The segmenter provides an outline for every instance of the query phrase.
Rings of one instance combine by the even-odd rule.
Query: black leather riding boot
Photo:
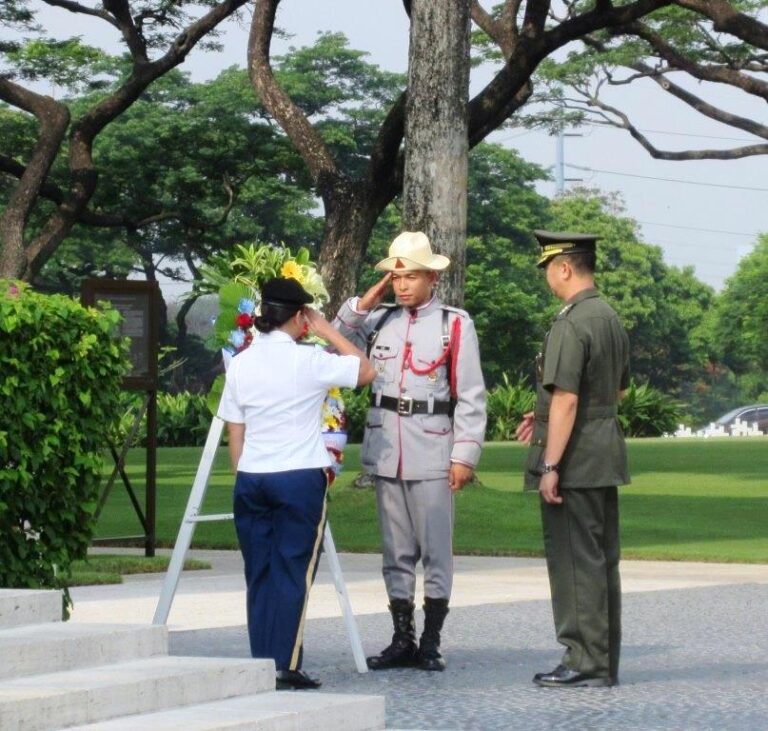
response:
[[[378,655],[366,658],[367,666],[372,670],[379,670],[400,667],[410,667],[414,665],[417,651],[414,615],[415,606],[412,601],[401,599],[392,599],[389,606],[393,621],[394,631],[391,644]]]
[[[448,605],[448,599],[434,599],[425,597],[424,604],[425,619],[424,630],[421,636],[417,656],[417,666],[421,669],[431,671],[441,671],[445,669],[446,663],[440,652],[440,634],[445,618],[449,612]]]

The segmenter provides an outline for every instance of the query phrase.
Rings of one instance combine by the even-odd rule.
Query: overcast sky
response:
[[[623,131],[590,126],[570,131],[565,143],[566,178],[580,178],[579,184],[621,194],[626,206],[626,214],[641,223],[643,240],[660,246],[669,265],[692,265],[700,279],[719,289],[735,269],[739,259],[751,250],[759,233],[768,231],[768,183],[764,156],[731,161],[667,162],[654,160]],[[274,44],[274,52],[284,52],[289,45],[310,45],[318,31],[341,31],[349,38],[351,47],[369,52],[371,61],[390,71],[406,71],[408,22],[399,0],[282,0],[276,24],[294,37]],[[706,119],[664,97],[653,85],[625,87],[611,98],[660,148],[671,149],[730,146],[752,141],[746,134]],[[197,80],[211,78],[230,65],[245,65],[249,15],[245,13],[241,22],[229,22],[224,39],[224,51],[212,55],[194,51],[183,67]],[[103,22],[75,16],[60,9],[46,8],[40,17],[51,35],[62,37],[79,34],[85,41],[115,51],[118,40]],[[491,139],[518,150],[524,158],[554,171],[557,141],[543,133],[511,129],[496,133]],[[746,116],[766,115],[764,108],[743,102],[727,89],[719,91],[717,99],[733,99],[731,108]],[[551,197],[556,193],[554,182],[540,185],[540,193]]]

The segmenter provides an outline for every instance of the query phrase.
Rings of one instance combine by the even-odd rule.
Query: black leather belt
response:
[[[371,406],[381,408],[395,412],[402,416],[409,416],[413,414],[443,414],[450,415],[452,409],[452,405],[450,401],[433,401],[431,412],[429,408],[429,401],[423,400],[414,400],[410,397],[396,398],[388,396],[381,396],[378,404],[376,395],[371,393]]]

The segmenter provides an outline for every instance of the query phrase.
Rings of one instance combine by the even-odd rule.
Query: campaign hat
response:
[[[537,263],[538,267],[543,268],[555,256],[580,252],[596,252],[596,242],[600,237],[595,235],[566,232],[551,232],[537,229],[534,234],[541,248],[541,253]]]
[[[429,239],[423,232],[410,232],[406,231],[397,236],[390,245],[387,257],[376,264],[375,269],[381,271],[390,271],[394,272],[419,270],[442,271],[450,265],[450,259],[445,256],[433,253]]]

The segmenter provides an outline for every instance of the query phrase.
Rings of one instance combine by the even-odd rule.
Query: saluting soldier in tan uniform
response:
[[[452,588],[453,495],[471,479],[480,454],[486,423],[485,392],[475,328],[466,311],[441,304],[433,292],[438,276],[450,263],[447,257],[433,254],[426,234],[406,231],[393,240],[387,257],[375,266],[388,273],[361,298],[352,298],[342,306],[333,324],[341,333],[361,347],[367,344],[376,372],[362,450],[363,468],[374,475],[383,551],[383,573],[395,630],[391,644],[381,654],[367,659],[370,669],[416,666],[426,670],[443,670],[446,664],[440,653],[440,635]],[[420,558],[424,569],[424,630],[417,648],[414,619],[415,571]],[[390,282],[399,304],[380,305]]]
[[[624,437],[616,415],[618,403],[629,383],[628,337],[614,310],[599,297],[594,282],[596,236],[536,231],[543,252],[537,266],[545,268],[549,289],[565,303],[552,325],[537,363],[537,399],[535,412],[526,415],[518,430],[518,439],[530,443],[525,480],[526,489],[539,489],[544,538],[557,640],[567,648],[560,665],[551,672],[535,674],[534,683],[548,687],[605,686],[617,684],[621,636],[620,553],[617,485],[629,483]]]

